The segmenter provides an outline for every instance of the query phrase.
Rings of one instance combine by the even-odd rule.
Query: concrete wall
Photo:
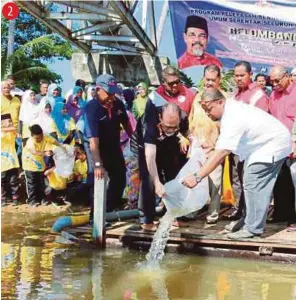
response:
[[[169,59],[166,57],[158,57],[152,58],[148,55],[137,56],[125,55],[126,56],[95,53],[88,54],[80,53],[73,53],[71,62],[72,72],[75,79],[82,79],[88,82],[94,82],[98,74],[107,73],[114,75],[118,82],[122,83],[127,86],[134,85],[139,82],[144,80],[151,85],[156,85],[161,84],[159,80],[161,71],[165,66],[169,64]]]

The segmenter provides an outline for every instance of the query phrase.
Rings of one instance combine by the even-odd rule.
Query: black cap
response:
[[[188,28],[191,27],[195,28],[199,28],[205,30],[205,31],[208,37],[208,27],[206,19],[203,18],[195,15],[192,15],[187,17],[185,28],[184,32],[186,33]]]

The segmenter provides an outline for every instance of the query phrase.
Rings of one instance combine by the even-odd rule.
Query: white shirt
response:
[[[216,145],[216,149],[222,149],[229,150],[238,155],[241,161],[246,160],[246,166],[257,162],[266,163],[272,163],[288,156],[292,151],[292,138],[290,133],[288,130],[282,123],[272,116],[259,108],[240,102],[233,100],[226,100],[224,111],[221,121],[220,135]]]

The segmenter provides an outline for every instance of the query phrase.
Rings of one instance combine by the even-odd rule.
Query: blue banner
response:
[[[262,1],[222,1],[212,0],[210,1],[170,1],[169,5],[173,30],[175,44],[179,68],[188,74],[194,74],[194,80],[202,75],[203,66],[210,64],[215,64],[224,69],[232,69],[237,61],[245,60],[250,62],[254,72],[266,72],[270,66],[280,64],[289,67],[296,67],[296,17],[293,23],[289,15],[296,13],[296,3],[285,7],[282,3]],[[287,21],[283,19],[288,15]]]

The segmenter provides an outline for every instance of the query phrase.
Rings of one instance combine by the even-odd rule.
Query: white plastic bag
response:
[[[65,178],[70,176],[73,172],[74,165],[75,159],[75,149],[73,146],[67,145],[63,145],[64,150],[60,147],[56,147],[53,152],[54,152],[54,154],[53,158],[55,162],[55,168],[56,166],[55,172],[60,176]],[[65,152],[64,148],[65,149],[67,150]]]
[[[204,178],[197,186],[191,189],[184,186],[181,182],[187,175],[195,173],[201,168],[206,159],[203,151],[201,148],[197,148],[192,156],[182,169],[180,171],[175,179],[165,184],[165,191],[166,195],[163,200],[167,209],[168,213],[174,217],[179,217],[183,216],[200,209],[206,204],[209,196],[208,177]]]

